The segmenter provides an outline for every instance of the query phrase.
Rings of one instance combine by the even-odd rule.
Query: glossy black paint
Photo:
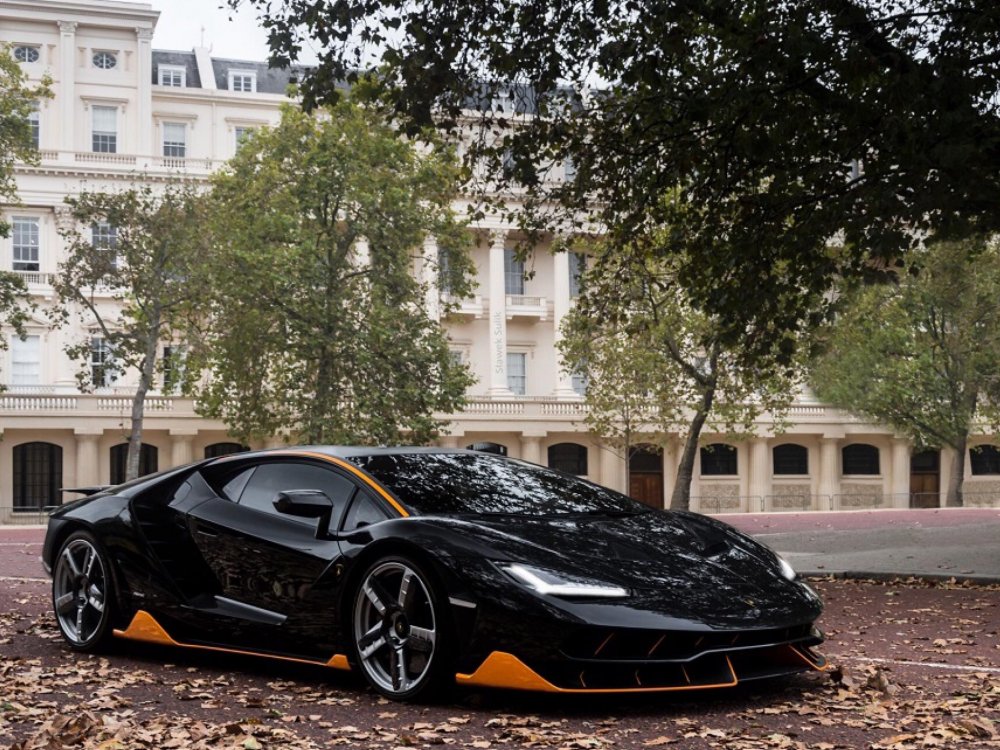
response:
[[[408,554],[424,565],[450,600],[460,671],[472,672],[492,650],[506,651],[555,675],[561,663],[582,660],[574,645],[612,632],[639,638],[666,632],[679,644],[683,634],[745,634],[760,641],[793,642],[814,646],[822,637],[808,629],[822,611],[820,601],[806,586],[783,578],[774,554],[752,539],[719,522],[696,514],[654,511],[633,514],[540,516],[463,514],[404,517],[360,476],[331,461],[380,453],[375,449],[311,447],[240,454],[204,461],[90,495],[55,511],[50,520],[42,558],[51,566],[62,540],[77,527],[91,528],[110,555],[118,595],[114,626],[125,629],[137,609],[149,611],[177,641],[325,661],[335,653],[349,654],[345,614],[363,568],[382,554]],[[348,497],[339,501],[332,525],[326,517],[315,521],[247,507],[223,496],[223,484],[249,467],[275,462],[301,462],[319,466],[350,481]],[[506,561],[587,577],[630,590],[626,598],[597,600],[540,595],[514,580],[497,566]],[[389,520],[353,529],[340,528],[352,502],[379,504]],[[656,659],[671,663],[691,657],[678,648],[657,653]],[[440,454],[444,449],[381,449],[381,453]]]

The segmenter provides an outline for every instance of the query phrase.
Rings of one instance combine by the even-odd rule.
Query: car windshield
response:
[[[410,509],[420,515],[454,514],[508,514],[538,516],[588,514],[632,514],[645,512],[645,506],[617,493],[573,476],[517,460],[486,454],[462,453],[402,453],[356,456],[350,460],[371,475]]]

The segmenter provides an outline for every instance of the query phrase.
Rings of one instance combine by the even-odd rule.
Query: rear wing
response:
[[[90,496],[105,491],[114,485],[96,485],[94,486],[71,488],[61,488],[60,492],[77,493],[86,496]]]

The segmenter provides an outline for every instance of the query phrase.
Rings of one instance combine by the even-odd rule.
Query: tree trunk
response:
[[[967,435],[963,435],[953,446],[955,453],[952,463],[945,503],[947,507],[963,507],[963,493],[965,458],[967,450]]]
[[[678,469],[670,504],[670,510],[689,510],[690,504],[690,488],[693,475],[693,468],[700,438],[700,434],[711,408],[714,397],[714,385],[703,394],[702,403],[696,411],[690,427]]]
[[[146,395],[152,384],[155,371],[159,325],[155,325],[147,345],[146,352],[141,364],[139,382],[132,401],[130,432],[126,465],[126,482],[136,479],[139,475],[144,415],[144,403]]]

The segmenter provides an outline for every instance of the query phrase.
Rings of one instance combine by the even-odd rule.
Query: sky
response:
[[[203,37],[204,46],[212,48],[212,56],[251,60],[265,60],[268,55],[266,33],[260,26],[252,9],[244,7],[235,12],[224,6],[223,0],[148,0],[160,14],[153,40],[153,48],[186,51],[200,45]],[[315,63],[315,57],[305,50],[301,63]]]

